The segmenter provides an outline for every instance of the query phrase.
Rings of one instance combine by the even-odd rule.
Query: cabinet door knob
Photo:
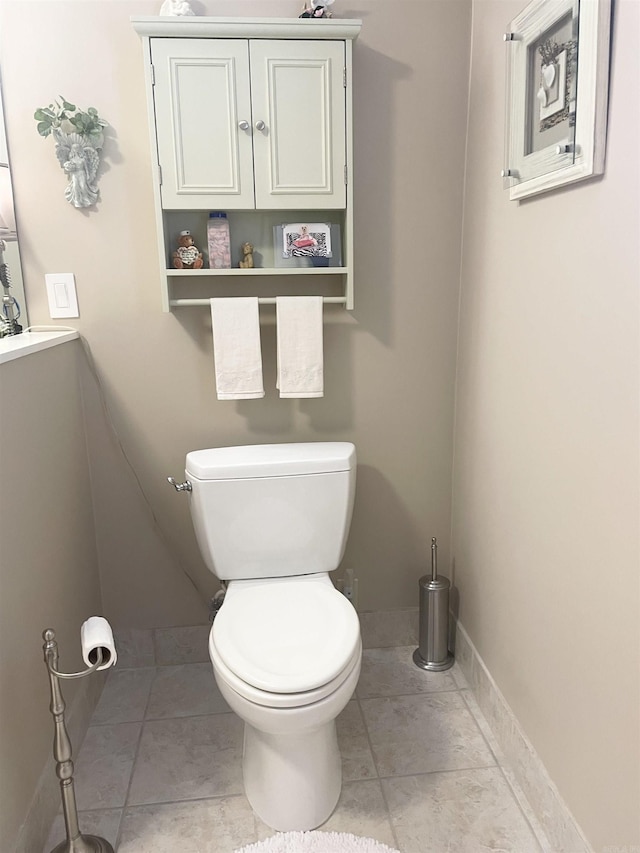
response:
[[[264,121],[260,120],[256,122],[255,126],[256,130],[261,131],[265,130],[266,126]]]
[[[248,121],[244,120],[241,120],[238,124],[239,129],[243,130],[244,131],[248,130],[250,126]]]

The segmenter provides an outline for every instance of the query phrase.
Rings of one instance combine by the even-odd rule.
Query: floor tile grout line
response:
[[[131,788],[138,758],[144,730],[146,713],[150,703],[152,690],[158,675],[157,666],[154,666],[154,676],[149,683],[149,687],[144,709],[143,716],[140,727],[140,731],[137,742],[126,791],[116,838],[115,851],[120,845],[125,812],[128,807]]]
[[[159,674],[159,670],[169,668],[169,667],[154,665],[155,666],[138,667],[121,670],[114,675],[118,675],[124,672],[132,672],[140,670],[150,671],[153,670],[154,674],[150,684],[149,691],[141,716],[137,716],[130,719],[123,719],[115,720],[111,719],[98,722],[91,721],[90,725],[93,727],[108,726],[129,723],[151,721],[160,721],[172,719],[181,719],[193,717],[206,716],[229,713],[231,710],[227,704],[224,710],[213,710],[193,712],[186,712],[174,715],[158,716],[149,716],[149,707],[154,686]],[[203,666],[203,663],[171,664],[170,666],[176,669],[191,666]]]
[[[221,716],[225,714],[234,713],[232,709],[227,708],[227,709],[219,711],[212,711],[192,713],[184,713],[171,716],[146,716],[144,722],[161,722],[169,720],[191,719],[195,717],[212,717]]]
[[[386,809],[388,821],[394,841],[394,843],[399,853],[402,853],[400,842],[396,833],[395,826],[385,791],[382,778],[378,778],[378,780],[382,798]]]
[[[167,662],[147,664],[140,666],[129,666],[123,667],[117,666],[114,670],[115,673],[120,674],[127,672],[132,672],[153,669],[166,669],[174,667],[203,665],[206,664],[210,665],[210,660],[195,660],[181,661],[177,660]]]
[[[99,724],[95,727],[106,726],[115,726],[123,724],[140,724],[140,729],[130,773],[124,803],[118,807],[110,807],[120,810],[120,816],[114,849],[117,850],[122,838],[123,820],[128,809],[133,809],[161,805],[178,805],[184,802],[195,801],[217,800],[228,797],[242,797],[244,793],[223,794],[197,798],[190,798],[186,800],[177,800],[155,801],[147,803],[131,803],[130,798],[132,785],[140,750],[146,722],[163,722],[171,720],[219,717],[225,715],[235,715],[231,708],[225,711],[202,714],[193,714],[174,717],[154,718],[148,718],[148,712],[152,697],[153,689],[159,674],[159,666],[151,667],[144,667],[148,670],[153,669],[155,674],[150,681],[144,709],[141,720],[123,721],[119,723],[107,722]]]
[[[443,695],[441,694],[460,692],[459,687],[451,687],[451,688],[420,691],[416,692],[396,693],[384,693],[361,696],[358,695],[358,699],[362,700],[388,698],[399,698],[411,696],[415,696],[417,697],[424,696]]]
[[[135,750],[123,803],[120,805],[107,807],[103,810],[111,810],[120,812],[114,846],[114,850],[117,851],[119,845],[123,819],[136,761],[143,730],[143,721],[138,720],[115,723],[100,723],[94,725],[91,719],[87,732],[92,728],[102,728],[110,726],[129,725],[139,725],[140,729],[137,738]],[[106,689],[109,682],[109,678],[104,683],[100,698]],[[98,811],[98,809],[85,809],[78,813],[92,811]],[[150,694],[151,683],[148,690]],[[109,677],[113,674],[109,672]],[[146,668],[151,670],[151,667]]]
[[[124,807],[120,806],[109,806],[86,809],[77,809],[77,813],[80,832],[86,834],[86,830],[83,826],[84,822],[83,817],[89,814],[105,815],[116,812],[120,812],[120,817],[118,821],[118,830],[121,822]],[[49,829],[48,836],[45,842],[46,847],[43,849],[43,853],[50,853],[47,843],[48,839],[51,835],[56,821],[60,818],[62,821],[62,830],[65,835],[65,841],[67,840],[66,829],[64,822],[62,808],[56,814],[51,822]],[[52,853],[55,853],[56,847]]]
[[[105,694],[109,689],[109,685],[113,679],[117,679],[122,674],[131,672],[136,670],[122,670],[118,671],[112,669],[109,673],[98,701],[95,708],[89,725],[95,728],[103,726],[117,725],[127,723],[141,722],[144,718],[144,713],[148,703],[148,695],[140,718],[136,716],[132,719],[119,719],[121,720],[108,719],[96,720],[96,715],[99,711],[99,707]],[[148,673],[153,671],[153,676],[150,680],[149,687],[150,692],[151,685],[155,679],[156,669],[155,665],[148,667],[140,667],[139,670]],[[130,695],[127,692],[126,697]]]
[[[426,771],[402,773],[398,774],[390,774],[378,777],[382,781],[407,778],[411,778],[437,775],[473,772],[480,770],[494,770],[499,769],[497,765],[493,764],[489,765],[475,765],[462,767],[437,769]]]
[[[162,722],[170,720],[191,719],[197,717],[219,716],[230,713],[235,713],[228,709],[223,711],[211,711],[204,713],[200,712],[194,713],[185,713],[168,716],[147,716],[137,717],[133,719],[122,719],[111,722],[90,723],[92,728],[97,728],[134,723],[157,722]]]
[[[214,801],[236,798],[246,800],[246,796],[243,791],[238,793],[211,794],[200,797],[191,797],[183,799],[153,801],[142,803],[129,803],[126,807],[127,811],[131,810],[169,806],[177,806],[189,803],[194,803]]]
[[[354,697],[358,705],[358,707],[363,724],[369,748],[372,758],[376,775],[376,778],[380,778],[378,766],[369,731],[364,712],[359,698],[354,692]]]
[[[436,774],[451,773],[488,769],[499,769],[497,760],[468,705],[462,696],[464,705],[470,714],[483,740],[487,745],[495,763],[487,766],[476,766],[465,768],[455,768],[429,771],[421,773],[397,774],[381,776],[379,769],[360,697],[356,688],[355,696],[361,713],[369,746],[380,785],[381,794],[386,808],[388,820],[396,847],[402,853],[402,849],[396,831],[385,789],[384,780],[425,776]],[[386,698],[398,698],[410,696],[421,697],[430,695],[434,693],[461,693],[462,689],[454,682],[454,687],[446,690],[424,691],[416,693],[408,693],[379,696],[373,696],[361,697],[365,699]],[[537,837],[534,832],[537,844]]]
[[[149,707],[154,686],[158,678],[158,668],[156,665],[154,676],[149,685],[149,689],[143,713],[143,721],[146,721]]]
[[[362,721],[373,763],[382,798],[385,806],[388,822],[396,848],[400,851],[400,847],[394,824],[387,799],[385,795],[384,788],[380,774],[372,742],[370,736],[369,729],[361,703],[356,691],[354,693]]]
[[[502,765],[498,762],[498,768],[517,805],[517,806],[532,834],[539,849],[539,853],[545,853],[549,848],[543,844],[538,832],[533,825],[524,809],[522,807],[519,796],[514,789]],[[524,791],[521,795],[524,796]],[[532,807],[528,804],[530,809]]]
[[[118,811],[122,811],[125,806],[105,806],[103,807],[99,807],[84,809],[78,809],[78,814],[81,815],[91,813],[106,813]],[[56,818],[62,816],[62,812],[60,811],[56,814]]]
[[[157,628],[151,628],[151,636],[153,653],[154,663],[157,668],[158,665],[158,656],[157,641],[156,636]]]
[[[496,766],[500,766],[499,758],[491,742],[485,735],[470,704],[467,700],[467,696],[461,695],[462,700],[470,715],[481,737],[494,759]],[[487,728],[491,731],[490,727],[487,722]]]
[[[222,717],[226,715],[232,715],[241,719],[232,709],[229,709],[224,711],[192,714],[186,714],[169,717],[157,717],[146,718],[141,722],[148,723],[159,723],[172,721],[201,719],[215,717]]]
[[[126,791],[125,794],[124,803],[123,803],[114,846],[116,853],[120,845],[125,812],[128,807],[128,800],[136,763],[138,755],[144,727],[144,723],[141,723],[140,730],[137,742]]]
[[[545,847],[540,838],[539,833],[534,827],[528,817],[520,802],[520,798],[514,789],[503,767],[503,753],[496,739],[496,745],[500,753],[498,755],[490,740],[485,735],[476,718],[477,713],[481,714],[486,725],[493,738],[495,738],[493,731],[482,711],[479,706],[472,690],[470,693],[476,703],[477,709],[475,714],[470,703],[465,696],[462,697],[479,731],[495,760],[497,766],[503,779],[504,779],[521,815],[530,829],[536,842],[543,853],[544,853]],[[530,809],[532,808],[523,790],[521,794],[525,799]]]

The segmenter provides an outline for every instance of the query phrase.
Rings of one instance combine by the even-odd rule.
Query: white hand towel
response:
[[[281,398],[310,398],[323,396],[323,298],[319,296],[276,297],[277,329],[277,386]]]
[[[210,300],[211,308],[217,396],[221,400],[255,399],[264,397],[258,302],[257,297],[238,297],[234,298],[214,298]]]

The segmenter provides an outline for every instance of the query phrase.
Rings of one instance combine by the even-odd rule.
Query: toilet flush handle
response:
[[[177,483],[173,477],[168,477],[167,479],[168,483],[174,487],[176,491],[180,492],[185,491],[189,492],[192,491],[192,486],[191,482],[187,480],[183,483]]]

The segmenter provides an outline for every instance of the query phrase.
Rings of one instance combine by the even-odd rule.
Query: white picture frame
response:
[[[502,173],[511,200],[518,200],[603,173],[605,161],[609,69],[611,0],[533,0],[512,22],[504,38],[507,43],[507,74],[505,167]]]

